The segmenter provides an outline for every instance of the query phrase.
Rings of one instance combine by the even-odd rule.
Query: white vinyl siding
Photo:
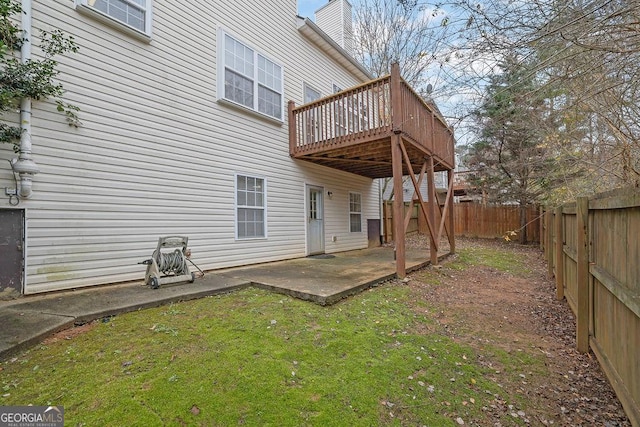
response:
[[[103,15],[127,27],[149,36],[151,35],[151,14],[152,0],[77,0],[77,3],[93,11]]]
[[[349,192],[349,220],[350,232],[354,233],[358,233],[362,232],[362,195],[358,193],[353,193]]]
[[[321,29],[349,53],[352,53],[353,47],[352,7],[349,4],[348,0],[329,0],[315,13],[316,23]]]
[[[264,178],[255,177],[240,175],[236,175],[236,238],[241,239],[262,238],[266,237],[266,182]]]
[[[283,72],[282,67],[228,34],[223,32],[223,50],[222,61],[224,72],[224,87],[223,98],[281,121],[283,117]]]

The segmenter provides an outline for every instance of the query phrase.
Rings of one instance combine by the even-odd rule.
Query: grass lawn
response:
[[[368,426],[399,425],[455,426],[461,423],[484,425],[483,406],[488,406],[496,394],[509,395],[494,381],[471,348],[454,342],[434,328],[429,302],[424,300],[416,311],[410,285],[393,282],[370,290],[328,308],[255,289],[126,314],[97,322],[86,332],[69,339],[50,341],[0,365],[0,405],[63,405],[67,426],[181,425]],[[497,255],[463,251],[457,263],[461,268]],[[517,255],[509,254],[509,269],[524,268],[525,262],[513,262]],[[523,362],[505,357],[504,364]],[[521,423],[515,420],[506,420],[504,425]]]

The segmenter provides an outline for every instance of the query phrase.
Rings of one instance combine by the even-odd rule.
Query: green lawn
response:
[[[387,283],[328,308],[255,289],[127,314],[102,321],[89,331],[70,339],[39,346],[16,358],[1,364],[1,405],[64,405],[66,426],[236,425],[345,426],[402,425],[455,426],[462,420],[483,423],[483,406],[488,406],[496,394],[504,392],[490,377],[471,349],[455,343],[446,336],[426,331],[433,330],[428,308],[422,316],[410,309],[410,286]]]

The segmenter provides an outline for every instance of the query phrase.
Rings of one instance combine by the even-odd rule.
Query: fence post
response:
[[[563,220],[563,208],[559,206],[556,210],[555,227],[556,249],[555,273],[556,275],[556,295],[558,300],[562,300],[564,297],[564,243]]]
[[[589,351],[589,238],[588,222],[589,212],[589,201],[587,197],[578,197],[576,205],[577,221],[577,280],[576,339],[578,351],[585,353]]]
[[[546,237],[545,248],[545,255],[548,265],[548,276],[549,278],[553,277],[554,258],[552,259],[553,232],[554,229],[552,220],[553,216],[553,211],[550,209],[548,209],[545,214]]]

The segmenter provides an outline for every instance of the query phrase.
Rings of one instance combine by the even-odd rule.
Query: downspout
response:
[[[19,151],[19,157],[12,159],[11,163],[14,173],[18,173],[20,178],[19,183],[19,196],[22,198],[29,198],[32,194],[32,177],[39,172],[39,168],[32,158],[31,129],[31,111],[32,103],[31,98],[26,97],[21,99],[20,110],[20,121],[21,133]],[[27,63],[31,58],[32,43],[31,39],[32,21],[32,0],[22,0],[21,4],[22,10],[22,18],[23,42],[21,48],[21,63]]]

